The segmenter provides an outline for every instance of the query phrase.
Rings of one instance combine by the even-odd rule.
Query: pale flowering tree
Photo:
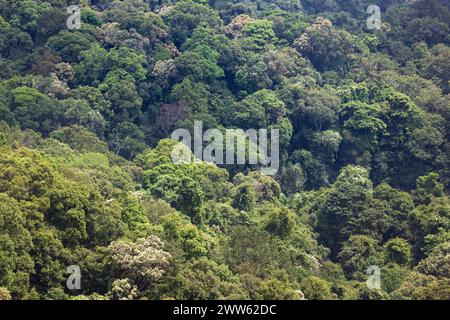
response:
[[[147,287],[157,280],[161,279],[170,264],[171,255],[167,252],[163,250],[164,246],[163,242],[156,236],[152,235],[145,239],[139,239],[135,242],[117,241],[111,243],[108,248],[109,257],[111,261],[111,265],[118,278],[124,279],[127,278],[135,285],[142,290]]]
[[[118,300],[132,300],[136,299],[139,295],[139,291],[137,287],[135,285],[131,284],[129,279],[118,279],[120,280],[115,280],[110,291],[109,290],[109,295],[111,299]]]
[[[11,300],[11,296],[7,288],[1,287],[0,288],[0,300]]]
[[[234,20],[232,20],[227,26],[225,26],[223,30],[225,34],[231,38],[239,38],[243,36],[243,30],[246,25],[254,21],[255,19],[245,14],[241,14],[232,19]]]

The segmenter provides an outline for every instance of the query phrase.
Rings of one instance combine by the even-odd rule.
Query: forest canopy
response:
[[[371,299],[450,299],[450,3],[444,0],[149,0],[0,0],[0,300],[17,299],[99,300],[110,299],[270,299],[274,300]],[[266,176],[254,165],[218,165],[199,160],[180,165],[172,162],[171,152],[176,144],[169,136],[177,127],[193,131],[193,121],[202,121],[204,129],[280,129],[280,168],[275,176]],[[367,7],[377,3],[381,12],[380,28],[367,27]],[[69,5],[80,6],[81,28],[71,29],[67,25]],[[73,265],[81,274],[81,284],[75,288],[68,286]],[[371,270],[379,270],[381,283],[375,289],[367,285]]]

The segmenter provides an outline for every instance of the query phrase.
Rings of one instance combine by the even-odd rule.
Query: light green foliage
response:
[[[130,49],[123,47],[117,49],[113,49],[108,52],[105,57],[105,68],[110,71],[115,71],[113,70],[119,69],[123,70],[129,73],[137,80],[144,80],[146,76],[146,72],[145,68],[146,62],[145,56],[137,53]]]
[[[443,194],[443,185],[439,183],[438,179],[438,175],[435,173],[430,173],[429,175],[420,177],[416,181],[417,187],[414,193],[415,201],[421,203],[427,204],[430,203],[431,199],[437,197],[441,197]]]
[[[450,296],[450,288],[447,280],[440,280],[432,276],[424,275],[413,271],[401,287],[393,292],[390,296],[394,299],[411,300],[448,300]]]
[[[0,193],[0,229],[1,233],[0,240],[1,244],[0,255],[0,283],[2,286],[10,289],[13,297],[20,298],[24,296],[28,290],[30,273],[33,273],[34,263],[29,253],[30,248],[32,244],[32,240],[29,232],[25,227],[25,217],[16,200],[4,193]],[[6,290],[5,298],[9,297]]]
[[[246,294],[240,283],[239,278],[232,274],[225,265],[220,265],[205,258],[192,260],[186,264],[177,276],[177,280],[180,284],[180,286],[177,290],[177,297],[179,298],[184,297],[191,300],[198,299],[246,299]]]
[[[211,49],[211,48],[204,46],[198,47],[192,51],[188,51],[179,56],[175,61],[177,68],[182,76],[187,77],[192,77],[194,80],[207,82],[217,78],[220,78],[224,76],[224,72],[217,64],[217,60],[219,56],[218,52]]]
[[[261,212],[267,212],[265,217],[266,221],[266,227],[265,227],[267,231],[282,238],[288,237],[291,233],[296,223],[295,218],[292,212],[285,208],[273,208],[269,207],[267,208],[263,208]]]
[[[424,259],[418,264],[417,269],[420,272],[427,275],[431,275],[435,276],[439,278],[448,278],[450,274],[449,262],[450,262],[450,242],[445,242],[435,247],[428,255],[428,257]]]
[[[272,21],[264,20],[254,20],[244,26],[243,31],[244,36],[243,40],[246,46],[253,47],[257,49],[263,48],[265,46],[271,43],[275,38],[275,34],[273,30],[273,25]]]
[[[242,184],[237,187],[233,196],[233,205],[237,210],[251,211],[255,208],[256,200],[256,196],[255,192],[253,188],[250,184]]]
[[[253,94],[248,96],[243,100],[237,103],[236,104],[233,116],[233,122],[243,128],[262,128],[275,123],[281,118],[286,115],[286,109],[284,103],[279,99],[277,97],[274,92],[265,89],[256,92]]]
[[[332,300],[334,297],[331,291],[331,285],[327,281],[317,277],[312,276],[303,280],[301,284],[302,291],[304,294],[306,299],[313,300]]]
[[[52,131],[50,137],[60,141],[66,144],[71,147],[71,148],[80,152],[85,152],[90,151],[103,153],[107,151],[107,144],[99,139],[96,135],[87,129],[82,126],[74,125],[75,126],[64,127],[60,129]]]
[[[130,119],[135,119],[142,103],[142,98],[139,97],[134,79],[127,71],[120,69],[116,69],[116,70],[109,72],[106,76],[105,80],[99,85],[99,89],[101,90],[105,97],[111,104],[115,117],[115,121],[126,121]]]
[[[410,263],[411,259],[411,247],[409,243],[403,239],[399,238],[395,238],[388,241],[384,246],[386,257],[387,260],[396,263],[400,265],[406,265],[406,266]]]

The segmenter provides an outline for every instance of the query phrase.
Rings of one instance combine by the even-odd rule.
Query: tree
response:
[[[328,158],[334,159],[338,152],[342,139],[341,135],[338,132],[330,130],[319,132],[314,132],[312,139],[312,143],[313,147],[317,154],[321,154],[325,159]]]
[[[439,280],[434,277],[421,274],[416,272],[412,272],[400,288],[394,291],[391,295],[391,299],[414,300],[448,300],[450,296],[450,288],[445,281],[447,280]]]
[[[126,28],[132,27],[138,19],[138,17],[144,14],[144,12],[149,10],[149,4],[141,0],[126,0],[124,1],[115,1],[110,5],[106,11],[106,14],[109,21],[113,21],[118,22]]]
[[[412,241],[417,238],[413,234],[412,217],[412,213],[414,209],[414,203],[410,194],[393,188],[387,184],[381,184],[374,189],[374,201],[371,206],[373,208],[372,212],[377,212],[383,215],[377,219],[382,224],[374,228],[378,234],[383,233],[383,239],[391,239],[399,237]]]
[[[331,291],[331,287],[330,283],[323,279],[319,278],[315,276],[310,276],[302,281],[301,286],[302,291],[304,294],[306,299],[311,300],[334,300],[334,297]]]
[[[198,113],[208,113],[211,94],[208,85],[204,84],[204,83],[192,81],[190,78],[185,78],[182,82],[177,84],[174,86],[170,95],[170,99],[175,103],[178,103],[180,107],[191,114]],[[184,119],[179,120],[185,120],[186,118],[185,116]]]
[[[79,56],[79,62],[75,66],[76,78],[79,83],[87,85],[90,85],[104,79],[106,72],[105,66],[106,60],[107,51],[102,47],[96,43],[93,43],[90,47],[80,51]]]
[[[256,225],[250,224],[246,225],[239,225],[231,229],[226,245],[223,249],[227,265],[230,265],[235,271],[245,267],[246,273],[263,278],[268,270],[273,266],[276,266],[279,261],[277,257],[278,250],[272,238],[268,232],[257,227]]]
[[[124,47],[117,48],[119,49],[114,48],[109,51],[105,56],[105,68],[110,72],[117,70],[123,70],[127,72],[132,75],[135,79],[140,81],[145,80],[147,73],[145,68],[147,63],[146,58],[143,54],[140,54],[131,49]]]
[[[244,14],[240,14],[233,18],[229,24],[224,27],[224,31],[227,36],[234,38],[238,38],[243,36],[243,28],[249,23],[254,21],[254,20],[251,16]]]
[[[266,215],[265,220],[266,220],[265,225],[266,223],[265,229],[270,233],[278,236],[283,239],[287,237],[291,234],[296,222],[294,214],[289,210],[285,208],[274,208],[269,206],[269,211]],[[267,211],[265,207],[262,212]]]
[[[102,84],[100,84],[99,88],[102,92],[107,100],[111,103],[111,108],[114,113],[114,123],[118,123],[123,121],[127,121],[135,119],[139,113],[142,103],[142,99],[138,94],[136,84],[134,78],[127,72],[121,69],[117,69],[108,73]]]
[[[430,236],[439,234],[442,229],[447,229],[450,224],[449,214],[450,210],[450,205],[448,197],[440,197],[438,198],[434,198],[428,205],[420,204],[416,207],[412,213],[412,222],[414,233],[418,242],[415,244],[418,249],[425,245],[424,240],[426,235]],[[429,246],[424,248],[430,250]]]
[[[108,256],[115,275],[122,279],[127,278],[133,281],[136,286],[141,289],[147,288],[162,277],[170,265],[171,256],[168,252],[164,251],[164,243],[156,236],[150,236],[145,239],[142,238],[135,241],[137,242],[115,241],[108,246]]]
[[[384,266],[381,270],[381,284],[382,288],[386,293],[390,294],[401,287],[409,275],[410,271],[408,267],[402,267],[396,264],[391,264]]]
[[[36,22],[36,33],[35,37],[38,43],[42,43],[46,41],[50,37],[58,33],[62,29],[66,26],[66,21],[67,19],[63,11],[55,8],[45,9],[40,15]]]
[[[351,235],[347,241],[343,243],[341,251],[339,253],[338,258],[342,265],[347,276],[355,277],[359,274],[364,274],[370,265],[377,265],[380,261],[380,253],[377,241],[369,237],[360,235]]]
[[[386,129],[386,124],[380,119],[381,115],[381,106],[376,104],[374,105],[369,105],[365,103],[357,101],[352,101],[345,104],[341,110],[340,116],[344,123],[344,127],[350,129],[353,135],[361,135],[366,136],[369,141],[377,141],[377,135],[383,133],[383,130]]]
[[[445,93],[449,93],[450,91],[449,83],[450,79],[450,75],[447,68],[444,67],[448,64],[450,56],[450,51],[448,47],[443,45],[444,44],[439,44],[432,48],[432,56],[427,63],[427,67],[426,74],[429,78],[437,78],[437,82]]]
[[[94,39],[90,36],[80,32],[79,31],[73,32],[66,30],[61,30],[58,34],[53,36],[49,38],[46,45],[55,53],[65,61],[70,63],[75,62],[80,60],[80,53],[85,50],[87,50],[91,47],[92,43],[95,43]]]
[[[413,155],[417,158],[422,161],[429,161],[434,159],[440,152],[439,147],[443,144],[444,140],[441,131],[436,128],[432,126],[425,126],[415,129],[410,136],[410,140],[406,144],[406,146]]]
[[[18,2],[13,6],[10,18],[11,24],[15,26],[32,35],[36,34],[35,33],[39,17],[46,11],[51,10],[49,3],[38,3],[32,0],[26,0],[24,1]]]
[[[296,118],[300,120],[304,119],[309,123],[312,128],[318,131],[326,129],[337,120],[337,116],[336,112],[339,105],[339,100],[337,96],[332,93],[330,93],[323,89],[312,89],[305,92],[305,97],[298,102],[298,106],[296,112],[300,117]],[[295,124],[297,129],[301,125],[305,124],[300,124],[298,120]]]
[[[182,257],[186,260],[203,257],[208,255],[210,244],[210,240],[207,235],[194,225],[189,220],[186,216],[178,212],[172,212],[162,217],[159,223],[162,226],[164,234],[164,239],[173,246],[179,248],[182,252]]]
[[[346,31],[334,29],[330,20],[319,17],[311,26],[307,28],[305,33],[295,40],[294,44],[298,51],[311,60],[315,67],[322,71],[335,70],[341,73],[345,73],[348,69],[351,63],[350,56],[357,51],[356,50],[352,36]]]
[[[118,124],[117,127],[112,130],[109,136],[109,144],[111,148],[117,155],[121,155],[129,159],[133,158],[147,147],[144,141],[144,135],[142,131],[133,123],[124,121]]]
[[[83,100],[76,100],[72,98],[68,98],[70,99],[60,100],[60,104],[61,108],[65,111],[63,116],[65,125],[80,125],[85,127],[91,131],[94,132],[100,136],[102,136],[106,125],[106,122],[102,116],[98,111],[94,111],[89,105],[87,101]]]
[[[9,28],[1,27],[2,35],[0,35],[0,51],[4,57],[9,58],[19,57],[27,54],[31,52],[33,45],[32,39],[28,33],[21,31],[16,28]]]
[[[71,147],[71,148],[80,152],[95,152],[106,153],[108,149],[107,144],[99,139],[96,135],[87,129],[81,126],[75,125],[67,127],[63,127],[57,130],[52,131],[49,137],[55,139],[64,143]]]
[[[0,238],[0,285],[9,289],[13,298],[21,298],[27,293],[29,286],[29,279],[34,270],[34,263],[29,253],[30,248],[32,245],[32,240],[29,232],[25,227],[25,217],[16,200],[4,193],[0,193],[0,229],[1,233]],[[9,296],[8,291],[3,293],[5,299]]]
[[[217,263],[206,258],[201,258],[190,261],[181,269],[176,278],[179,286],[176,290],[176,295],[178,299],[187,299],[191,300],[204,299],[242,299],[248,297],[240,282],[238,277],[232,274],[226,266]]]
[[[439,182],[439,178],[438,174],[434,173],[427,174],[429,175],[419,177],[416,182],[417,187],[413,194],[416,202],[424,204],[428,204],[435,198],[443,196],[444,186]]]
[[[151,193],[163,199],[172,205],[176,209],[192,217],[197,216],[204,201],[204,194],[198,182],[190,177],[184,175],[180,175],[175,172],[173,174],[167,175],[162,175],[158,178],[157,182],[152,185],[150,189]]]
[[[41,93],[35,89],[27,87],[17,87],[11,91],[12,97],[11,109],[14,114],[16,119],[21,125],[22,129],[32,129],[42,133],[47,134],[57,127],[61,116],[61,110],[57,105],[56,101]]]
[[[375,101],[385,103],[389,106],[383,113],[381,118],[386,125],[389,138],[386,143],[391,146],[397,146],[402,145],[402,143],[412,132],[418,124],[419,120],[423,113],[411,99],[390,87],[379,92],[375,98]]]
[[[312,155],[309,151],[303,149],[301,150],[297,150],[292,153],[291,160],[294,163],[298,163],[302,168],[306,176],[305,187],[308,190],[325,186],[329,185],[329,179],[327,171],[323,163],[322,163]]]
[[[34,287],[39,289],[42,292],[52,291],[52,288],[58,288],[65,277],[64,272],[64,262],[63,262],[66,251],[55,230],[47,227],[42,227],[32,233],[33,246],[30,252],[33,258],[35,271],[31,278]]]
[[[79,86],[70,92],[70,97],[74,98],[74,99],[87,101],[92,109],[101,113],[104,117],[108,116],[109,118],[111,115],[111,109],[110,111],[111,103],[105,99],[99,88],[95,87],[85,86]]]
[[[250,290],[255,289],[250,292],[253,300],[259,299],[268,300],[304,300],[304,295],[302,291],[293,289],[291,283],[285,279],[268,278],[267,280],[261,280],[253,278],[247,274],[244,274],[242,282],[249,287],[250,284],[256,288],[250,288]],[[252,283],[248,283],[252,280],[256,280],[254,284]],[[243,281],[247,280],[247,284]]]
[[[38,151],[22,147],[14,151],[10,149],[5,151],[0,161],[0,182],[1,180],[0,192],[4,192],[18,200],[30,200],[34,197],[43,197],[54,182],[55,178],[55,168],[53,163],[47,159]]]
[[[243,29],[243,33],[244,37],[242,39],[244,45],[257,50],[262,49],[267,45],[271,43],[276,38],[273,29],[273,22],[266,20],[254,20],[244,25]]]
[[[204,46],[203,47],[199,47],[194,51],[187,51],[185,52],[175,59],[176,66],[181,76],[186,77],[191,77],[193,80],[198,81],[208,82],[224,76],[224,71],[216,64],[219,57],[219,53],[208,47]]]
[[[247,184],[242,184],[237,187],[234,193],[233,201],[233,205],[236,209],[250,212],[254,209],[256,202],[256,195],[253,187],[251,184],[245,183]]]
[[[139,33],[134,28],[129,30],[120,30],[118,22],[113,23],[104,24],[99,28],[96,29],[96,35],[104,47],[112,47],[121,48],[130,49],[137,53],[145,54],[149,50],[150,40]]]
[[[274,124],[284,116],[286,115],[286,108],[284,103],[277,97],[273,91],[263,89],[248,96],[243,100],[236,104],[234,112],[235,123],[243,128],[263,128],[270,124]]]
[[[289,161],[287,164],[281,167],[280,178],[280,183],[283,189],[283,192],[289,195],[292,194],[303,191],[306,180],[305,174],[300,164],[293,164]]]
[[[11,296],[7,288],[2,287],[1,289],[0,287],[0,300],[11,300]]]
[[[386,125],[386,129],[381,139],[380,143],[382,150],[375,158],[374,172],[373,175],[376,182],[386,179],[394,186],[412,187],[416,178],[421,175],[420,170],[421,163],[414,160],[407,149],[408,144],[407,141],[411,138],[413,131],[424,124],[425,120],[423,111],[408,97],[390,87],[379,91],[374,98],[374,102],[383,104],[387,106],[382,114],[381,119]],[[426,143],[418,142],[426,147],[429,142],[432,150],[435,138],[432,133],[431,137],[418,138]],[[419,157],[425,152],[419,149],[415,149],[417,145],[414,141],[409,143]],[[386,163],[393,171],[390,173],[384,170]],[[398,165],[401,163],[407,161],[410,165]]]
[[[235,81],[238,86],[244,90],[251,93],[255,92],[261,89],[267,89],[273,87],[273,82],[269,75],[269,71],[267,63],[265,63],[260,54],[252,54],[246,59],[246,63],[241,67],[236,70],[235,75]]]
[[[31,74],[49,75],[53,72],[55,71],[56,64],[60,62],[60,59],[59,59],[52,53],[49,50],[45,50],[36,60],[31,69]]]
[[[91,190],[90,198],[91,204],[86,211],[86,230],[90,242],[99,245],[106,245],[119,238],[125,235],[128,229],[135,230],[131,226],[127,225],[126,217],[129,210],[126,206],[126,202],[122,205],[117,202],[106,202],[104,198],[100,193]],[[136,213],[136,220],[138,215]]]
[[[393,262],[401,265],[408,266],[411,261],[411,246],[406,240],[399,238],[394,238],[385,243],[384,246],[386,258],[389,262]]]
[[[408,42],[412,43],[416,42],[425,41],[427,44],[432,45],[446,42],[446,39],[449,32],[449,28],[447,24],[438,20],[438,19],[431,17],[425,17],[421,18],[417,18],[409,21],[406,27],[405,32],[409,37]]]
[[[180,101],[175,104],[163,104],[160,108],[160,112],[156,120],[156,124],[162,129],[165,135],[169,134],[171,130],[173,130],[178,121],[182,121],[187,119],[189,114],[188,111],[188,105],[184,101]]]
[[[134,285],[130,283],[129,279],[118,279],[120,280],[115,280],[112,285],[112,287],[109,293],[109,296],[114,300],[134,300],[139,297],[140,293],[137,287]]]
[[[191,0],[183,0],[176,3],[173,9],[167,12],[163,12],[163,19],[170,28],[172,37],[176,45],[179,46],[184,43],[187,38],[190,37],[195,28],[202,23],[205,23],[214,29],[221,25],[221,21],[217,12],[218,11],[213,10],[206,5],[205,4],[197,3]]]
[[[449,266],[450,258],[449,251],[450,253],[450,244],[448,241],[437,246],[429,253],[427,258],[421,260],[416,269],[419,272],[426,275],[430,275],[434,276],[438,278],[449,278],[450,274],[450,270]]]
[[[55,176],[54,187],[48,191],[48,196],[50,199],[50,206],[47,213],[47,218],[50,223],[57,228],[59,237],[60,237],[64,245],[70,247],[75,247],[85,242],[87,238],[86,221],[86,213],[83,204],[87,202],[87,194],[82,191],[82,186],[72,181],[66,180]]]
[[[335,250],[339,250],[341,244],[351,236],[356,227],[360,227],[357,221],[359,215],[364,209],[372,196],[372,184],[368,177],[368,173],[364,168],[349,166],[341,170],[341,171],[336,181],[331,188],[325,195],[325,198],[317,214],[317,219],[316,228],[319,232],[324,243],[329,247]]]

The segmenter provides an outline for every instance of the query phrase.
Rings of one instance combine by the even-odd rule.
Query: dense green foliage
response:
[[[358,0],[183,0],[177,1],[111,0],[81,0],[82,29],[67,30],[67,0],[0,0],[0,299],[443,299],[450,300],[450,75],[450,8],[447,0],[378,0],[382,10],[382,30],[368,30],[366,8],[374,1]],[[174,165],[170,155],[175,142],[167,139],[175,128],[192,128],[193,120],[202,120],[206,128],[280,128],[281,164],[277,176],[263,176],[256,166],[219,166],[203,162]],[[80,290],[68,290],[66,267],[78,264],[82,275]],[[381,271],[381,290],[367,288],[368,266],[378,266]]]

